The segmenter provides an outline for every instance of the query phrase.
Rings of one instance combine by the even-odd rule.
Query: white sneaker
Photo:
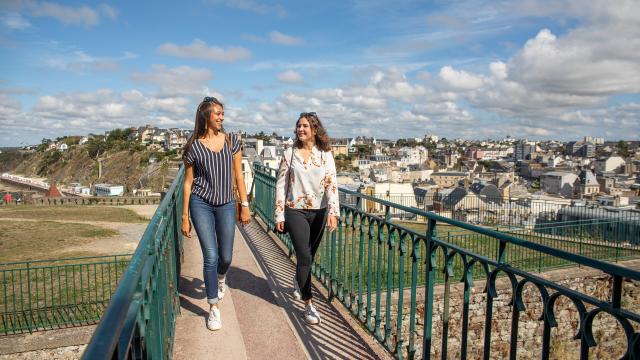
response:
[[[225,278],[221,279],[223,280],[218,280],[218,300],[221,301],[224,297],[227,289],[226,284]]]
[[[207,320],[207,328],[212,331],[215,331],[221,329],[222,325],[221,323],[221,319],[220,310],[217,308],[213,308],[210,312],[209,316]]]
[[[304,318],[307,323],[312,325],[319,324],[321,321],[320,314],[312,304],[310,304],[305,307],[304,316]]]
[[[295,275],[294,276],[293,281],[294,287],[293,296],[295,300],[301,300],[302,297],[301,294]]]

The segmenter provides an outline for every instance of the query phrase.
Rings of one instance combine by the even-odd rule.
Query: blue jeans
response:
[[[236,210],[234,201],[221,205],[212,205],[196,195],[191,193],[189,207],[192,221],[200,243],[203,254],[204,262],[204,281],[208,304],[214,304],[218,302],[218,276],[224,276],[228,270],[231,264],[236,221],[235,216]]]

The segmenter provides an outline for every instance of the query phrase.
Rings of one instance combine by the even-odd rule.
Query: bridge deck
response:
[[[301,317],[303,305],[291,297],[291,291],[294,265],[275,241],[262,228],[255,220],[249,226],[236,230],[233,263],[228,275],[229,293],[220,306],[224,328],[217,332],[209,332],[205,326],[208,306],[206,301],[202,279],[202,257],[197,238],[185,239],[185,256],[180,283],[181,301],[181,315],[177,318],[174,358],[179,359],[222,358],[245,359],[262,359],[349,358],[368,359],[389,358],[388,354],[345,313],[338,304],[327,303],[325,290],[315,284],[314,290],[315,302],[323,318],[321,326],[308,326]]]

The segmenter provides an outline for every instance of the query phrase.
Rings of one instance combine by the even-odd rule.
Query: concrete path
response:
[[[202,255],[195,231],[191,239],[185,238],[185,257],[180,282],[181,313],[177,320],[173,359],[274,359],[278,358],[303,359],[307,357],[304,351],[288,323],[281,307],[277,304],[263,275],[260,271],[240,232],[236,229],[233,260],[227,279],[229,290],[220,305],[223,327],[220,331],[211,332],[206,327],[206,319],[208,311],[202,272]]]
[[[338,302],[328,303],[326,290],[314,279],[313,288],[314,304],[321,314],[322,322],[319,326],[308,326],[302,316],[304,308],[303,302],[295,300],[292,295],[295,266],[293,260],[288,257],[286,251],[278,239],[265,232],[264,225],[260,222],[255,220],[241,230],[247,240],[247,244],[252,251],[259,265],[265,274],[276,299],[285,312],[287,317],[311,359],[391,359],[390,355],[369,336]]]
[[[185,259],[182,269],[180,288],[182,309],[177,321],[174,354],[175,359],[318,359],[334,358],[365,359],[391,358],[385,351],[375,345],[375,341],[363,332],[347,315],[328,303],[323,292],[314,287],[315,303],[321,314],[323,321],[320,326],[308,326],[302,318],[303,303],[293,300],[291,295],[293,274],[295,270],[293,262],[255,220],[250,225],[236,229],[233,262],[226,279],[230,290],[220,305],[223,327],[220,331],[212,332],[206,329],[207,304],[202,279],[202,256],[197,238],[185,239]]]
[[[234,305],[233,293],[229,292],[220,305],[223,328],[219,331],[213,332],[206,328],[206,319],[208,315],[209,306],[207,302],[203,280],[203,260],[197,236],[193,231],[191,239],[184,237],[184,263],[182,264],[179,288],[180,294],[181,313],[176,322],[176,332],[174,342],[173,358],[190,360],[201,359],[247,359],[244,341],[238,322]]]

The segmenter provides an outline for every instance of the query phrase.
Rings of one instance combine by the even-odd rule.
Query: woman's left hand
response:
[[[251,219],[251,215],[249,207],[242,207],[240,217],[240,222],[244,225],[246,225],[250,223]]]
[[[337,216],[330,216],[329,215],[328,220],[329,231],[332,232],[337,228],[338,220]]]

